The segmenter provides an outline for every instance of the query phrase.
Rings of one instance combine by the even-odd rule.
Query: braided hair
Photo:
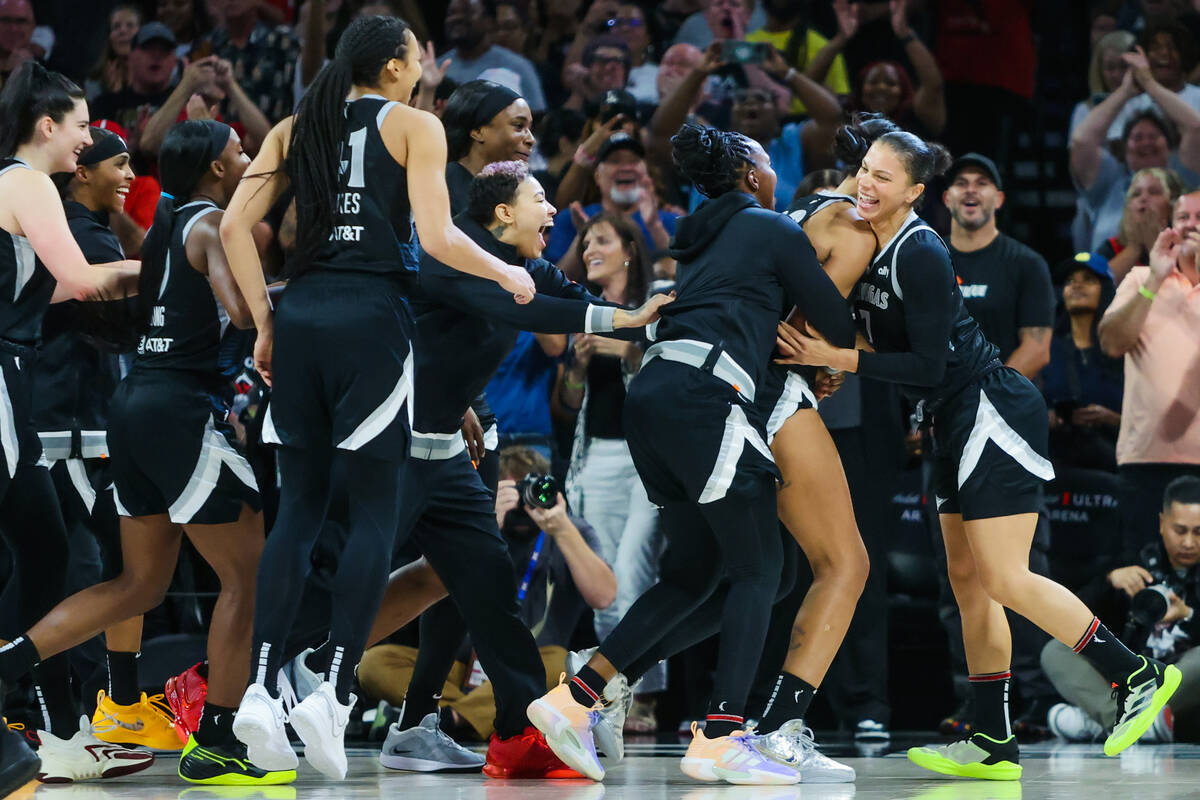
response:
[[[293,277],[309,265],[312,257],[328,239],[333,225],[340,161],[340,148],[346,120],[344,106],[352,85],[377,87],[383,69],[391,59],[405,59],[408,47],[407,36],[410,26],[400,18],[389,16],[368,16],[354,20],[340,37],[333,59],[321,70],[302,98],[293,121],[285,170],[295,191],[298,233],[294,257],[286,270],[288,277]]]
[[[671,139],[674,165],[705,197],[714,198],[738,188],[739,181],[747,168],[751,167],[751,140],[742,134],[689,123],[685,123]]]

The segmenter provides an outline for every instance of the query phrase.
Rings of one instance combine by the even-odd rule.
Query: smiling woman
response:
[[[450,193],[451,210],[454,215],[466,209],[470,180],[489,164],[500,161],[527,161],[536,141],[531,129],[532,113],[528,104],[520,95],[508,88],[488,80],[474,80],[461,85],[449,98],[443,116],[448,148],[447,183]]]

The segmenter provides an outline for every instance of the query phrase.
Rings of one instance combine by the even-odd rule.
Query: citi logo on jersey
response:
[[[963,297],[968,298],[980,299],[986,296],[989,286],[985,285],[960,285],[960,289]]]

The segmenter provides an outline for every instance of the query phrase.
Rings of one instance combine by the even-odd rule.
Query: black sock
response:
[[[118,705],[127,706],[139,702],[140,696],[136,659],[138,653],[114,651],[110,650],[106,652],[109,681],[108,693],[111,700]]]
[[[569,685],[571,693],[575,700],[589,709],[598,703],[602,703],[604,689],[607,683],[595,670],[585,665],[571,681]]]
[[[215,705],[206,701],[198,729],[194,735],[197,743],[204,746],[218,746],[231,744],[235,741],[232,729],[232,725],[237,709]]]
[[[1106,679],[1113,683],[1121,683],[1130,675],[1141,667],[1141,659],[1131,651],[1095,617],[1083,635],[1073,648],[1074,652],[1087,658]]]
[[[39,662],[40,657],[32,641],[24,636],[20,636],[0,648],[0,679],[11,683],[28,673],[33,666]]]
[[[776,731],[785,723],[791,720],[804,718],[817,689],[802,679],[782,671],[778,676],[758,727],[760,733],[770,733]]]
[[[735,712],[728,709],[728,701],[719,701],[714,697],[710,703],[709,710],[707,714],[704,733],[706,738],[711,739],[727,736],[736,731],[744,728],[745,721],[740,709]]]
[[[1012,734],[1009,707],[1011,672],[1007,670],[1002,672],[974,675],[968,677],[974,703],[974,716],[972,732],[982,734],[997,741],[1006,741]]]
[[[80,713],[71,688],[69,659],[67,653],[60,653],[39,663],[32,671],[36,698],[41,718],[38,723],[38,728],[43,728],[59,738],[70,739],[79,729]]]

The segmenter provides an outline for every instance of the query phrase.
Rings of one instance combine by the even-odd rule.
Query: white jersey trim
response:
[[[9,477],[12,478],[16,472],[20,451],[13,408],[6,382],[2,371],[0,371],[0,440]],[[15,358],[6,354],[6,358]]]
[[[413,396],[413,373],[414,359],[412,349],[404,361],[401,375],[392,391],[382,404],[363,420],[352,433],[337,445],[337,449],[357,450],[370,442],[392,423],[400,411],[401,407],[407,405],[408,420],[411,428],[413,409],[413,402],[406,402]]]
[[[958,475],[958,486],[960,490],[976,468],[988,441],[993,441],[1022,467],[1043,480],[1048,481],[1055,477],[1055,472],[1050,462],[1035,451],[1003,418],[981,388],[975,422],[961,454]]]
[[[211,414],[205,426],[200,454],[192,474],[182,493],[168,509],[171,521],[178,524],[188,524],[209,498],[219,479],[222,465],[227,465],[238,479],[246,486],[258,491],[257,483],[250,465],[215,428]]]
[[[771,451],[758,432],[750,424],[741,405],[733,404],[726,421],[722,439],[713,470],[699,498],[700,503],[707,503],[722,499],[726,496],[736,474],[737,466],[747,442],[764,456],[769,462],[774,463]]]
[[[783,390],[773,409],[766,426],[768,444],[772,443],[775,436],[791,416],[795,414],[804,400],[808,401],[815,409],[818,405],[817,398],[805,378],[800,374],[789,371],[786,377]]]
[[[66,463],[66,468],[72,484],[89,513],[93,512],[97,494],[87,474],[85,462],[79,458],[67,458]]]

